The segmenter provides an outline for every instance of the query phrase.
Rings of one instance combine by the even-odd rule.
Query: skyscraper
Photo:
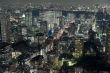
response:
[[[106,43],[106,52],[109,56],[110,54],[110,25],[109,23],[107,27],[107,31],[106,34],[107,32]]]
[[[9,30],[10,23],[9,22],[8,16],[9,18],[8,13],[4,12],[2,14],[1,12],[1,17],[0,22],[1,20],[0,24],[1,22],[1,32],[2,30],[1,35],[2,41],[6,41],[4,42],[9,41],[10,32],[9,34],[10,31]],[[8,35],[8,36],[7,37],[7,35]]]
[[[0,41],[1,39],[1,20],[0,22]]]

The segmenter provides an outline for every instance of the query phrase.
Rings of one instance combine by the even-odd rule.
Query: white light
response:
[[[103,51],[104,53],[106,51],[104,46]]]
[[[15,10],[15,13],[20,13],[20,10]]]
[[[25,18],[25,14],[23,14],[22,17]]]
[[[91,9],[89,7],[86,9]]]
[[[80,10],[83,8],[79,7],[77,8]]]
[[[72,67],[73,63],[69,61],[68,63],[70,67],[71,65]]]

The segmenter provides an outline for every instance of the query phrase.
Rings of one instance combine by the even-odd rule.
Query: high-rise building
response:
[[[48,30],[48,26],[47,21],[41,21],[40,24],[40,31],[46,34]]]
[[[106,9],[100,9],[102,10],[98,10],[98,12],[96,14],[96,18],[97,30],[99,38],[100,38],[103,45],[105,48],[106,42],[106,34],[107,30],[106,32],[107,26],[109,22],[110,15],[107,13]]]
[[[106,44],[106,51],[109,56],[110,52],[110,25],[109,23],[107,27],[107,31]]]
[[[10,28],[9,30],[10,26],[9,17],[9,12],[5,11],[4,10],[1,14],[1,20],[0,18],[1,23],[0,21],[1,25],[1,35],[2,41],[4,41],[7,42],[5,41],[10,42]]]
[[[34,42],[36,32],[40,29],[37,28],[40,28],[39,17],[40,13],[39,15],[39,10],[35,8],[27,8],[23,14],[23,19],[24,23],[23,24],[24,26],[22,28],[23,36],[25,33],[25,37],[23,38],[28,39]]]
[[[1,31],[2,33],[1,28],[1,20],[0,23],[0,40],[2,40],[1,35],[2,37]]]
[[[83,43],[81,40],[81,38],[76,38],[75,41],[75,49],[74,54],[73,52],[74,57],[78,58],[79,57],[82,55],[82,51],[83,45],[82,47]]]

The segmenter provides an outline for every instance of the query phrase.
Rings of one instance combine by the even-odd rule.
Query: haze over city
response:
[[[0,0],[0,6],[3,7],[8,7],[6,6],[11,7],[20,7],[24,6],[29,3],[32,3],[34,5],[44,4],[47,5],[51,3],[55,5],[61,5],[65,7],[68,6],[77,6],[81,5],[90,6],[94,4],[102,4],[100,5],[110,4],[110,0]]]

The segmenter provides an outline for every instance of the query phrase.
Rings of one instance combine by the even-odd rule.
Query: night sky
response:
[[[0,0],[0,6],[3,7],[21,7],[27,5],[25,4],[29,4],[30,1],[32,4],[33,5],[39,5],[40,4],[47,5],[51,3],[55,5],[58,5],[56,4],[61,5],[66,7],[67,6],[72,6],[70,5],[77,6],[81,5],[90,6],[94,4],[99,4],[103,5],[106,4],[110,4],[110,0]]]

